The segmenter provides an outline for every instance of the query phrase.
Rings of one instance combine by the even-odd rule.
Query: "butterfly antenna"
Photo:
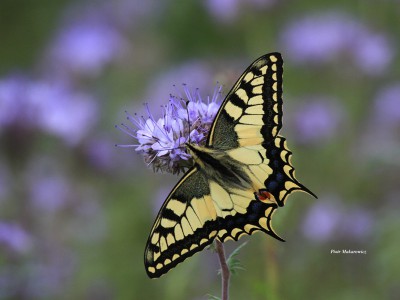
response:
[[[188,101],[186,101],[187,118],[188,124],[188,128],[189,140],[189,144],[191,144],[191,129],[190,118],[189,113],[188,106],[190,102]]]

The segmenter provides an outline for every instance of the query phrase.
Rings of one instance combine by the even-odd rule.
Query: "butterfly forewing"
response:
[[[277,135],[282,126],[282,89],[283,61],[280,53],[271,53],[261,57],[248,67],[228,94],[221,106],[218,112],[210,131],[208,138],[207,145],[216,149],[226,150],[243,146],[260,144],[265,140],[271,140]]]

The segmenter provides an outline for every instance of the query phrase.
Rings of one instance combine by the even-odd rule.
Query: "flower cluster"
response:
[[[116,127],[137,140],[139,144],[123,145],[117,145],[121,147],[134,147],[137,152],[142,154],[146,163],[153,166],[154,171],[169,172],[174,174],[178,174],[188,168],[192,165],[192,158],[188,153],[185,146],[186,143],[191,143],[199,145],[204,145],[212,123],[220,105],[221,93],[221,86],[217,86],[212,97],[207,97],[207,101],[203,101],[198,89],[193,92],[189,90],[187,86],[183,84],[184,96],[176,96],[170,95],[169,103],[163,107],[163,114],[161,118],[157,119],[153,116],[147,104],[146,103],[147,118],[133,116],[127,113],[127,119],[135,126],[131,127],[124,124]]]

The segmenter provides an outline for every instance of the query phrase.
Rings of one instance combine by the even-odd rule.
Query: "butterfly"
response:
[[[295,191],[302,191],[317,197],[296,179],[291,161],[292,152],[287,147],[285,138],[278,134],[282,126],[282,89],[283,61],[280,53],[271,53],[260,57],[251,64],[240,77],[225,98],[212,124],[205,146],[186,144],[187,151],[193,156],[194,164],[174,187],[163,204],[151,230],[147,243],[144,256],[146,272],[150,278],[160,277],[181,262],[208,246],[216,239],[223,242],[261,231],[279,240],[285,241],[274,232],[271,223],[272,217],[276,209],[283,206],[288,196]]]

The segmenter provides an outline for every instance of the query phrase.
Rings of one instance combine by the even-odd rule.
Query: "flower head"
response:
[[[183,85],[184,96],[178,96],[170,95],[169,103],[163,107],[163,114],[161,118],[157,119],[153,116],[147,104],[146,103],[147,118],[133,116],[127,113],[127,118],[135,127],[130,127],[124,124],[116,127],[137,140],[139,144],[123,145],[117,145],[121,147],[134,147],[137,152],[142,154],[146,163],[153,166],[154,171],[164,171],[176,174],[192,166],[192,158],[186,149],[185,144],[190,143],[198,145],[204,145],[212,123],[220,105],[221,86],[217,86],[212,97],[207,97],[207,101],[203,101],[202,97],[197,89],[193,92]]]
[[[84,75],[98,75],[103,69],[108,64],[121,53],[123,46],[123,39],[113,24],[109,21],[104,13],[94,12],[95,13],[85,15],[79,18],[71,20],[62,27],[55,39],[50,46],[49,53],[50,62],[56,72],[61,70]]]

